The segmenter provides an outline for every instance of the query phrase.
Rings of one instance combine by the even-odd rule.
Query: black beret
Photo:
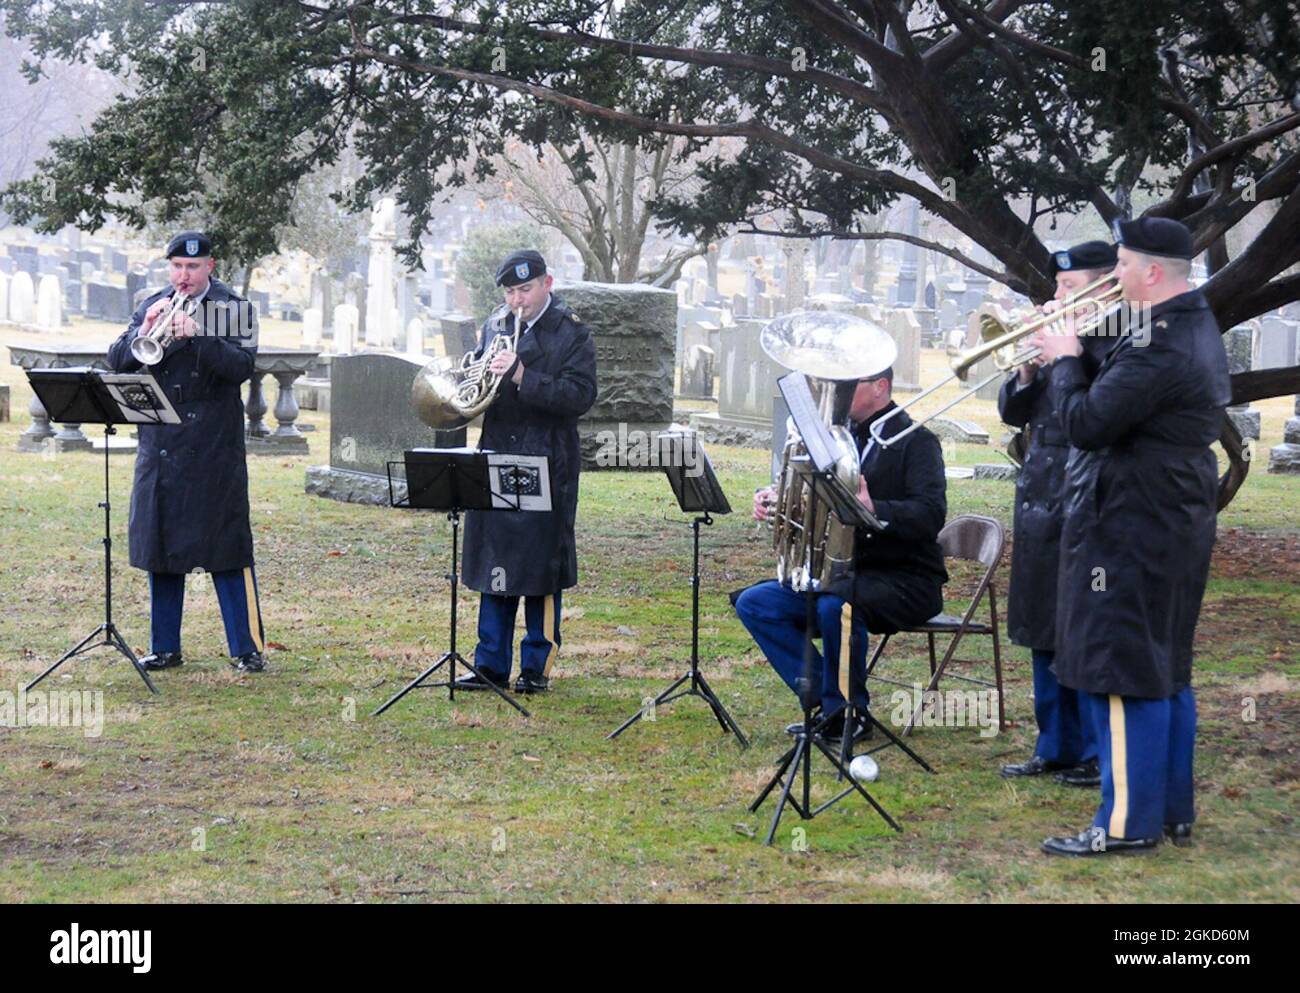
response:
[[[191,258],[211,256],[211,241],[203,232],[193,231],[185,231],[174,236],[168,244],[165,255],[169,259],[176,256]]]
[[[1190,259],[1194,256],[1192,236],[1188,228],[1180,222],[1168,218],[1145,217],[1127,221],[1116,219],[1111,226],[1117,245],[1147,255],[1184,259]]]
[[[1114,246],[1102,241],[1088,241],[1072,247],[1067,250],[1055,252],[1052,257],[1052,269],[1053,275],[1063,271],[1105,269],[1113,269],[1117,262],[1117,252]]]
[[[545,274],[547,270],[545,261],[541,254],[535,250],[528,249],[514,252],[505,259],[497,271],[495,278],[496,285],[509,287],[522,284]]]

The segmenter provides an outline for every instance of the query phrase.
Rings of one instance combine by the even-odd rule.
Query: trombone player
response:
[[[1081,360],[1082,346],[1070,327],[1036,336],[1050,380],[1049,395],[1072,449],[1067,471],[1057,599],[1056,674],[1061,684],[1079,693],[1095,729],[1101,778],[1101,802],[1091,825],[1076,835],[1045,839],[1041,848],[1048,854],[1086,857],[1153,849],[1165,834],[1177,846],[1190,843],[1193,818],[1193,753],[1196,717],[1191,677],[1193,635],[1207,579],[1216,525],[1217,460],[1210,446],[1217,440],[1231,393],[1226,354],[1216,321],[1203,294],[1188,283],[1194,240],[1185,225],[1163,217],[1114,222],[1118,259],[1115,274],[1129,312],[1127,332],[1110,348],[1091,382]]]
[[[1005,379],[998,397],[999,415],[1006,424],[1020,428],[1027,440],[1016,486],[1007,629],[1013,643],[1031,649],[1035,719],[1039,731],[1033,754],[1028,760],[1003,766],[1000,774],[1009,778],[1038,776],[1055,771],[1057,781],[1074,786],[1098,786],[1097,755],[1089,721],[1082,717],[1077,691],[1060,685],[1054,670],[1056,634],[1056,585],[1062,520],[1061,501],[1069,445],[1049,395],[1049,375],[1037,358],[1023,363]],[[1052,261],[1056,290],[1054,299],[1044,306],[1044,312],[1064,311],[1063,320],[1072,319],[1081,302],[1095,299],[1100,279],[1116,267],[1116,248],[1103,241],[1089,241],[1053,254]],[[1092,335],[1084,340],[1102,344],[1102,339]]]

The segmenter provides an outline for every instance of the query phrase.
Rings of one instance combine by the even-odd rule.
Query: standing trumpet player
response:
[[[1056,586],[1063,512],[1061,506],[1069,444],[1048,392],[1049,376],[1038,361],[1025,362],[1005,380],[998,397],[999,414],[1005,423],[1023,429],[1028,439],[1016,488],[1007,629],[1013,643],[1031,649],[1035,716],[1039,732],[1033,754],[1028,760],[1002,766],[1003,777],[1031,777],[1055,771],[1057,782],[1084,787],[1099,785],[1097,754],[1090,721],[1083,716],[1077,692],[1060,684],[1055,675],[1056,611]],[[1115,268],[1116,248],[1103,241],[1089,241],[1052,255],[1056,297],[1043,310],[1051,311],[1064,300],[1078,301],[1080,293]],[[1105,337],[1091,336],[1094,347],[1110,344]],[[1084,308],[1083,319],[1098,317]]]
[[[504,348],[492,358],[488,371],[503,378],[497,398],[484,412],[480,448],[504,453],[548,456],[553,510],[545,513],[467,512],[465,530],[464,585],[481,593],[474,664],[483,677],[471,672],[456,679],[456,689],[484,690],[488,679],[502,688],[508,685],[512,662],[515,620],[520,598],[524,598],[526,634],[520,645],[520,673],[514,689],[521,693],[545,692],[560,644],[561,591],[577,584],[575,527],[580,461],[577,421],[594,404],[597,392],[595,347],[591,336],[560,298],[551,294],[553,280],[540,253],[523,249],[506,258],[495,275],[510,313],[502,322],[487,321],[482,331],[481,350],[489,348],[492,337],[518,334],[514,348]]]
[[[1067,468],[1058,588],[1057,674],[1061,684],[1077,691],[1093,721],[1100,760],[1101,802],[1090,826],[1076,835],[1048,838],[1041,847],[1050,855],[1095,856],[1152,849],[1167,835],[1174,844],[1188,844],[1194,819],[1193,768],[1196,710],[1191,682],[1194,632],[1207,580],[1216,525],[1217,463],[1211,444],[1217,440],[1231,391],[1227,360],[1217,324],[1206,298],[1188,282],[1194,243],[1188,227],[1168,218],[1142,218],[1113,224],[1119,253],[1116,274],[1129,313],[1127,331],[1108,351],[1096,376],[1089,379],[1080,360],[1082,346],[1073,333],[1039,334],[1037,342],[1050,368],[1049,395],[1073,450]]]
[[[208,236],[190,230],[174,236],[167,248],[170,286],[147,297],[134,312],[128,327],[109,349],[107,362],[116,372],[151,371],[181,419],[176,425],[141,425],[129,517],[130,563],[150,573],[151,653],[140,661],[147,670],[171,669],[182,664],[181,625],[187,573],[210,572],[220,605],[232,664],[242,672],[264,671],[264,642],[251,535],[240,384],[252,376],[257,346],[256,310],[212,275],[215,267]]]

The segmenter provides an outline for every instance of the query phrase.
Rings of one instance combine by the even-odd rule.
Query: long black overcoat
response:
[[[203,333],[171,343],[159,364],[145,368],[131,356],[130,344],[152,303],[174,291],[169,287],[147,297],[135,311],[126,330],[108,350],[108,364],[118,372],[151,371],[182,420],[177,425],[140,425],[129,517],[129,556],[131,565],[151,572],[180,573],[201,569],[212,572],[240,569],[253,564],[253,545],[249,517],[248,487],[240,384],[253,373],[256,350],[256,311],[225,285],[213,279],[196,316]]]
[[[1190,683],[1194,632],[1207,579],[1216,526],[1217,461],[1210,447],[1220,434],[1230,389],[1227,359],[1216,321],[1202,293],[1193,289],[1151,309],[1148,323],[1113,346],[1091,384],[1081,359],[1066,356],[1052,364],[1050,394],[1072,448],[1068,464],[1057,594],[1056,675],[1065,686],[1093,693],[1152,698],[1172,697]]]
[[[575,527],[580,465],[578,420],[595,402],[597,390],[595,348],[592,336],[558,296],[552,295],[549,307],[520,337],[516,353],[525,369],[521,384],[503,381],[497,398],[483,415],[480,448],[510,454],[543,455],[549,458],[552,512],[468,511],[466,517],[463,580],[471,590],[504,595],[548,595],[577,584]],[[480,352],[492,337],[513,332],[513,317],[504,322],[486,321],[480,335]]]

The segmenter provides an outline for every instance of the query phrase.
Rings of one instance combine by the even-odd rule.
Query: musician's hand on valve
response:
[[[505,375],[516,362],[518,356],[512,351],[500,351],[492,360],[489,365],[489,373],[500,376]],[[523,376],[524,366],[520,362],[510,379],[517,385],[521,384]]]
[[[178,314],[173,320],[173,325],[172,330],[175,337],[181,339],[194,337],[198,331],[198,327],[197,323],[193,317],[187,314]]]
[[[1042,363],[1050,363],[1063,356],[1079,356],[1082,352],[1082,347],[1072,327],[1055,329],[1042,329],[1032,337],[1032,344],[1040,349]]]
[[[149,307],[142,322],[137,331],[137,336],[143,336],[149,334],[160,315],[170,307],[172,301],[164,296]]]
[[[754,520],[764,521],[770,518],[775,501],[775,489],[769,486],[756,491],[754,496],[753,513]]]

